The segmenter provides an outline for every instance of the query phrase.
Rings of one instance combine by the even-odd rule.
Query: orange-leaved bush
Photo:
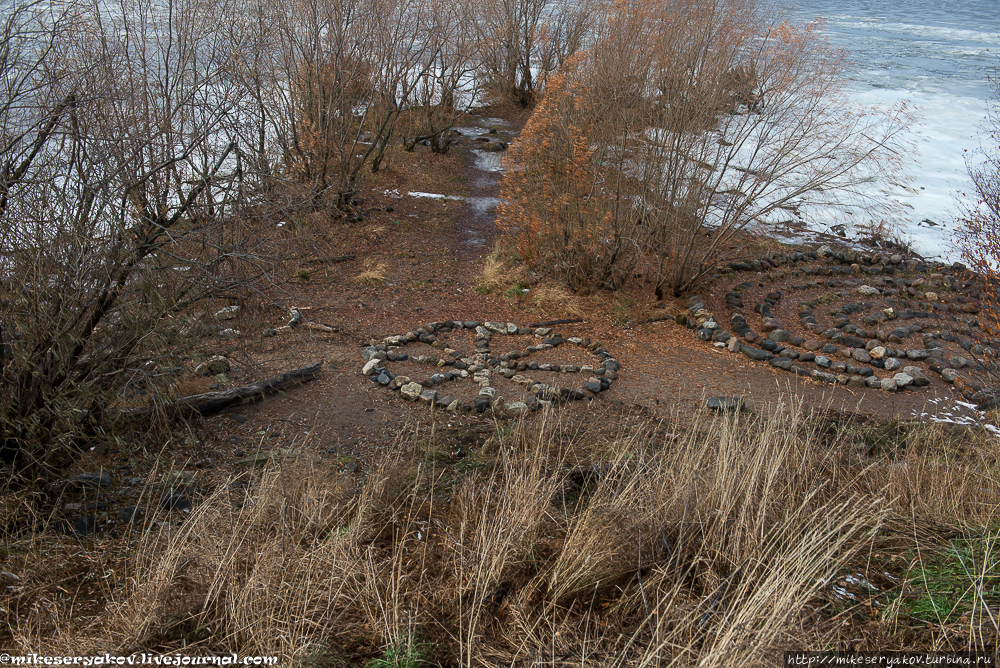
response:
[[[903,151],[906,109],[863,109],[843,91],[845,59],[812,28],[768,21],[758,0],[620,0],[596,20],[589,51],[551,77],[544,97],[511,155],[500,222],[524,259],[536,269],[567,279],[571,287],[609,283],[618,288],[641,260],[647,262],[657,296],[682,293],[718,265],[739,232],[751,225],[766,225],[798,205],[856,204],[859,184],[892,178]],[[856,214],[878,217],[886,204],[868,201]]]
[[[623,279],[635,261],[634,247],[629,237],[630,225],[618,216],[622,209],[606,196],[608,171],[605,163],[606,151],[592,148],[589,140],[596,132],[591,101],[594,96],[587,84],[574,76],[586,58],[578,56],[548,81],[546,95],[526,125],[519,141],[511,147],[508,161],[512,167],[504,179],[499,224],[504,234],[527,264],[546,268],[548,272],[563,279],[574,289]]]

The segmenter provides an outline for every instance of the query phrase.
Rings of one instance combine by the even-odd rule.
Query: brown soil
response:
[[[319,360],[326,362],[318,379],[278,397],[194,422],[185,436],[171,439],[156,458],[161,470],[209,465],[221,475],[232,469],[232,462],[258,450],[302,445],[340,458],[344,465],[364,472],[396,443],[402,425],[426,418],[429,407],[407,401],[361,374],[363,347],[390,335],[403,334],[435,320],[509,321],[522,326],[538,321],[574,317],[582,303],[585,322],[554,327],[562,336],[587,336],[602,343],[623,365],[611,389],[591,399],[558,405],[566,416],[637,410],[663,418],[700,410],[707,396],[740,395],[751,410],[800,401],[818,410],[854,413],[878,419],[930,415],[946,420],[976,412],[957,405],[960,395],[931,372],[931,386],[898,393],[825,384],[796,376],[697,340],[693,332],[672,319],[686,309],[679,299],[655,303],[648,278],[638,277],[620,293],[605,292],[542,309],[533,298],[544,286],[532,284],[527,293],[477,290],[477,281],[494,241],[493,208],[474,198],[497,198],[499,174],[478,169],[476,151],[482,144],[465,135],[447,155],[437,155],[424,148],[392,154],[389,167],[372,177],[360,208],[362,221],[327,220],[314,254],[306,254],[285,266],[268,305],[247,309],[235,325],[245,334],[232,348],[220,350],[218,340],[205,338],[202,354],[228,354],[234,362],[229,385],[241,385]],[[760,318],[751,312],[754,303],[774,289],[786,295],[774,313],[793,333],[803,333],[797,314],[798,303],[830,291],[825,288],[797,291],[790,286],[816,279],[795,274],[741,272],[709,279],[699,292],[724,327],[729,327],[725,293],[742,280],[755,284],[745,292],[747,321],[759,333]],[[291,305],[300,309],[308,322],[328,324],[337,330],[327,334],[302,327],[265,339],[261,332],[285,325]],[[86,470],[105,467],[144,476],[143,463],[114,451],[85,463]],[[487,431],[497,415],[458,412],[447,419],[447,429]],[[538,355],[538,361],[583,365],[593,357],[578,348],[563,346]],[[534,372],[531,377],[546,383],[580,385],[588,379],[585,373],[567,381],[566,374]],[[470,399],[474,389],[472,378],[450,383],[445,392],[458,399]],[[509,401],[521,398],[520,386],[500,379],[496,384]],[[514,119],[490,138],[509,142],[522,119]],[[414,364],[395,363],[392,371],[423,378]],[[190,378],[188,392],[204,391],[211,380]],[[524,349],[532,337],[511,337],[512,350]],[[467,200],[408,196],[409,192],[426,192]],[[473,336],[454,333],[455,340],[471,350]],[[471,117],[465,125],[489,127],[481,118]],[[658,317],[662,320],[633,326],[628,324]],[[347,254],[356,256],[352,261],[331,260]],[[817,308],[818,321],[831,321]],[[495,352],[508,345],[495,339]]]

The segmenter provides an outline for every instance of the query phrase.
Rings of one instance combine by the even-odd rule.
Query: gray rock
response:
[[[214,356],[196,367],[195,373],[200,376],[213,376],[227,373],[232,369],[228,359],[222,356]]]
[[[941,370],[941,376],[944,381],[948,383],[953,383],[958,376],[959,375],[957,370],[950,368],[946,368]]]
[[[166,510],[179,510],[190,509],[192,506],[191,500],[182,494],[167,491],[160,497],[160,507]]]
[[[363,366],[362,373],[367,376],[375,375],[381,361],[377,359],[371,359]]]
[[[502,334],[507,334],[507,326],[505,323],[493,321],[488,321],[483,324],[483,326],[486,330],[490,332]]]
[[[728,412],[741,411],[744,407],[744,402],[741,397],[723,396],[710,397],[706,401],[706,408],[721,412]]]
[[[885,369],[888,371],[894,371],[900,368],[901,364],[898,359],[891,357],[885,360]]]
[[[790,333],[786,330],[782,329],[775,329],[768,334],[768,339],[775,342],[780,343],[787,341],[790,337]]]
[[[419,398],[424,388],[418,383],[414,382],[410,382],[400,387],[400,394],[405,398],[411,400],[415,400]]]
[[[88,516],[80,517],[73,521],[72,526],[75,534],[79,537],[91,536],[97,532],[97,520],[95,516],[91,515],[86,515]]]
[[[740,345],[740,352],[752,360],[765,361],[775,357],[772,353],[745,345]]]
[[[870,354],[862,348],[854,348],[851,354],[852,358],[857,361],[864,364],[871,362],[872,358]]]
[[[518,415],[526,413],[530,410],[528,405],[524,402],[519,401],[513,402],[506,405],[506,410],[508,414]]]
[[[770,365],[788,371],[792,369],[793,364],[790,358],[781,356],[769,360]]]
[[[824,382],[834,384],[837,382],[837,378],[834,374],[830,373],[822,372],[817,370],[812,372],[812,378],[820,382]]]
[[[912,384],[914,380],[913,377],[905,373],[901,372],[894,375],[893,379],[898,387],[901,388],[906,387]]]
[[[867,296],[877,296],[881,294],[877,288],[870,286],[866,285],[862,285],[857,288],[857,292],[862,295]]]
[[[600,383],[595,380],[585,382],[583,386],[584,389],[596,394],[601,392],[602,388]]]
[[[429,404],[434,403],[437,397],[438,393],[436,390],[425,390],[420,393],[419,398],[422,402]]]
[[[896,381],[892,378],[883,378],[880,382],[880,386],[882,390],[890,392],[896,392],[898,388]]]
[[[903,374],[910,376],[912,379],[912,385],[916,387],[923,387],[930,384],[930,380],[923,372],[920,368],[912,366],[907,366],[902,369]]]
[[[873,375],[865,377],[864,381],[866,387],[871,388],[877,388],[881,387],[881,380],[876,376]]]
[[[218,320],[231,320],[236,318],[239,312],[240,308],[238,305],[233,305],[219,310],[215,314],[215,318]]]
[[[907,350],[906,353],[906,357],[909,359],[918,361],[927,359],[930,355],[927,350]]]
[[[831,360],[824,356],[815,356],[814,362],[819,366],[825,368],[829,368],[831,365]]]
[[[132,505],[134,506],[127,506],[117,513],[117,521],[129,524],[136,522],[140,522],[144,519],[145,513],[140,507]]]
[[[727,348],[731,352],[738,352],[741,346],[740,339],[735,336],[729,339]]]
[[[74,475],[60,485],[69,491],[97,490],[109,487],[112,481],[109,473],[101,472],[88,472]]]

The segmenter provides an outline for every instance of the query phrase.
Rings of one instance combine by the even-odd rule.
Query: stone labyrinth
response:
[[[999,343],[986,335],[980,322],[979,280],[962,266],[908,259],[901,255],[875,255],[849,251],[834,251],[825,246],[816,251],[771,254],[761,259],[731,263],[719,269],[709,301],[697,295],[687,298],[687,311],[677,316],[676,322],[694,330],[698,338],[720,348],[795,374],[823,382],[895,392],[928,386],[934,381],[951,385],[981,411],[999,407],[1000,400],[991,388]]]
[[[524,328],[512,323],[463,321],[431,322],[413,331],[384,338],[383,342],[365,347],[363,373],[375,382],[397,392],[405,399],[422,402],[453,411],[464,410],[480,412],[491,410],[514,414],[523,413],[553,402],[588,399],[608,390],[617,378],[620,364],[599,342],[592,342],[589,337],[564,337],[548,327]],[[471,378],[473,383],[460,381]]]

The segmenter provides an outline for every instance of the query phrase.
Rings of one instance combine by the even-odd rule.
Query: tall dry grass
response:
[[[995,527],[1000,491],[993,445],[982,443],[958,450],[950,433],[936,427],[898,439],[878,453],[857,447],[867,432],[839,429],[791,405],[763,415],[701,416],[667,430],[653,421],[594,438],[594,433],[550,412],[513,424],[500,424],[475,459],[448,466],[410,454],[441,447],[435,427],[406,431],[391,459],[374,468],[360,486],[318,460],[286,459],[261,473],[248,488],[224,485],[179,526],[166,523],[146,533],[135,546],[129,586],[112,594],[105,614],[71,634],[41,637],[20,631],[22,646],[41,650],[69,643],[79,651],[197,650],[280,656],[296,665],[359,665],[389,649],[397,665],[416,665],[414,656],[445,666],[572,665],[586,666],[771,665],[785,649],[843,647],[845,603],[831,592],[830,581],[894,546],[930,548],[940,527]],[[970,586],[980,592],[965,632],[970,649],[996,641],[995,613],[982,585],[990,575],[970,563]],[[872,619],[874,634],[899,650],[899,606]]]

